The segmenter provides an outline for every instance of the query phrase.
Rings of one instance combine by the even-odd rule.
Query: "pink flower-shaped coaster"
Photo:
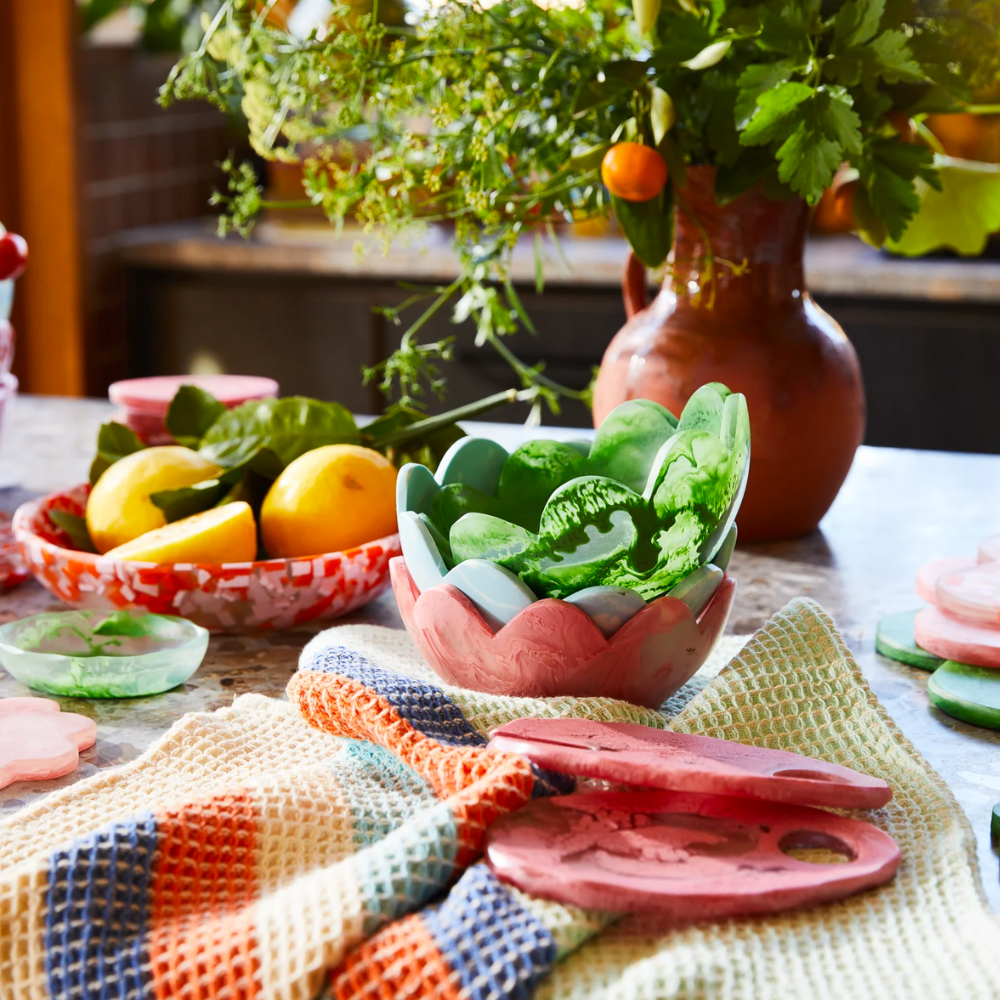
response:
[[[943,659],[976,666],[1000,668],[1000,628],[971,621],[960,620],[944,612],[935,606],[920,610],[914,621],[914,632],[917,645]]]
[[[60,777],[73,771],[79,763],[79,752],[93,745],[96,739],[96,722],[78,714],[61,712],[58,703],[46,698],[15,698],[0,699],[0,789],[19,780],[42,780]]]

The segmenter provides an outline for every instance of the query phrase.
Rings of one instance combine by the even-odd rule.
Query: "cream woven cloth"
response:
[[[572,716],[640,722],[816,756],[884,777],[895,794],[888,807],[864,815],[896,838],[904,858],[891,884],[835,904],[769,917],[668,928],[646,918],[626,917],[610,927],[578,911],[518,895],[519,901],[556,937],[560,959],[532,994],[545,1000],[849,1000],[994,1000],[1000,996],[1000,923],[982,896],[969,826],[948,788],[899,732],[870,691],[829,617],[811,601],[794,601],[753,637],[716,677],[712,663],[659,714],[607,699],[503,699],[444,686],[442,690],[480,733],[518,716]],[[83,834],[123,818],[239,788],[252,790],[258,804],[252,863],[257,872],[250,954],[232,967],[253,982],[230,981],[236,990],[195,989],[189,996],[255,996],[301,998],[316,995],[325,977],[371,930],[337,873],[350,854],[351,833],[331,789],[330,765],[344,740],[309,727],[291,704],[250,695],[215,713],[187,715],[140,759],[55,793],[0,825],[0,999],[53,997],[53,935],[45,930],[52,858]],[[387,670],[434,680],[403,632],[345,625],[314,639],[354,648]],[[144,996],[145,989],[78,990],[66,982],[65,996]],[[389,807],[374,785],[371,814]],[[744,642],[729,636],[714,663]],[[371,996],[402,996],[384,983]],[[158,985],[157,1000],[180,994]],[[450,989],[442,997],[477,996]],[[220,952],[219,963],[236,961]]]

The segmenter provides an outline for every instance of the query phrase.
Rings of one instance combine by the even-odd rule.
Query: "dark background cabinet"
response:
[[[273,376],[286,394],[298,393],[339,400],[357,412],[376,412],[382,403],[377,389],[361,386],[360,368],[385,356],[397,342],[400,330],[374,311],[375,306],[399,303],[407,295],[393,282],[283,273],[156,269],[134,266],[130,272],[131,364],[134,374],[189,371],[193,366],[218,365],[222,370]],[[990,303],[920,301],[820,295],[817,299],[842,325],[859,351],[870,409],[866,444],[900,447],[1000,453],[1000,306]],[[586,385],[607,344],[626,318],[617,289],[549,286],[541,297],[526,287],[520,293],[540,333],[537,338],[523,331],[511,340],[511,347],[528,363],[544,360],[550,376],[575,388]],[[471,325],[455,326],[445,311],[424,330],[427,339],[455,335],[455,359],[448,367],[448,405],[462,404],[515,384],[510,370],[491,350],[475,348]],[[586,425],[590,417],[581,404],[568,403],[559,417],[546,416],[546,423]],[[497,411],[493,419],[522,421],[527,408],[518,405]],[[442,406],[431,399],[432,412]]]

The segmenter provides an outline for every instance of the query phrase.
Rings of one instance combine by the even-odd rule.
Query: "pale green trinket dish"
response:
[[[208,647],[209,631],[183,618],[126,610],[111,612],[95,609],[44,613],[0,626],[0,663],[13,677],[36,691],[67,697],[116,698],[144,696],[162,693],[186,681],[199,668]]]

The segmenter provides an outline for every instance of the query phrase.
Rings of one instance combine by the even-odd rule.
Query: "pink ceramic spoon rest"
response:
[[[490,747],[518,754],[544,768],[601,779],[664,789],[749,797],[768,801],[845,808],[875,808],[886,804],[893,795],[887,782],[839,765],[785,751],[752,746],[705,736],[670,732],[630,723],[610,723],[578,719],[522,719],[512,721],[491,732]]]
[[[487,835],[486,858],[497,877],[531,894],[582,907],[623,912],[657,913],[687,921],[766,913],[831,901],[890,880],[902,859],[898,847],[889,836],[872,825],[810,808],[686,792],[601,793],[537,800],[495,822]],[[846,856],[844,863],[816,864],[788,855],[794,848],[824,848]]]
[[[19,780],[43,780],[62,776],[74,770],[79,764],[79,752],[93,745],[96,739],[96,722],[81,715],[61,712],[57,702],[42,698],[0,698],[0,789]]]

